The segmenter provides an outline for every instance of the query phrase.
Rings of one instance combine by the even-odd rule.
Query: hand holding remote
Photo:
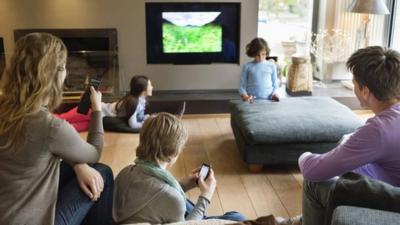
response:
[[[91,79],[90,84],[86,89],[82,97],[81,98],[77,111],[78,113],[87,115],[90,108],[94,111],[100,111],[101,109],[101,93],[97,91],[95,91],[99,88],[101,81],[101,77],[97,76],[99,77],[93,78]]]
[[[91,97],[90,95],[91,105],[92,111],[101,111],[101,103],[102,95],[100,91],[96,91],[94,87],[92,86],[90,87]]]

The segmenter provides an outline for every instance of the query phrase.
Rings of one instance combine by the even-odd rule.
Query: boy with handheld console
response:
[[[213,170],[205,165],[201,168],[193,170],[189,176],[179,182],[167,169],[174,164],[182,151],[188,135],[182,121],[171,114],[167,113],[161,113],[151,116],[145,121],[140,131],[139,144],[136,150],[136,157],[135,163],[124,168],[117,176],[115,181],[113,213],[113,220],[118,224],[148,222],[152,224],[160,224],[176,222],[188,220],[199,220],[211,218],[205,216],[205,212],[210,202],[216,187],[216,181]],[[186,198],[185,192],[194,188],[199,188],[201,193],[197,200],[195,205]],[[234,212],[228,212],[221,216],[212,218],[241,221],[245,219],[240,213]]]

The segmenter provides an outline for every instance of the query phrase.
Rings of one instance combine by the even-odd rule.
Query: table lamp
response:
[[[363,46],[361,47],[367,47],[369,44],[369,42],[368,25],[370,21],[370,14],[385,15],[390,14],[390,13],[383,0],[353,0],[348,8],[349,13],[350,12],[363,14],[362,19],[362,26],[361,30],[362,32]]]

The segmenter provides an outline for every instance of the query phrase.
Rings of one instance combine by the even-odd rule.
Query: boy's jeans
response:
[[[220,216],[204,216],[203,220],[204,219],[218,219],[236,221],[243,221],[247,219],[244,216],[238,212],[232,211],[228,212],[226,212],[226,213]],[[188,199],[186,201],[186,214],[190,212],[193,209],[194,205],[195,204]]]

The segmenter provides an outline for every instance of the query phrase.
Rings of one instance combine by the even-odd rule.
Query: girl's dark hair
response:
[[[246,45],[246,52],[247,56],[251,57],[255,57],[260,51],[265,50],[267,54],[269,57],[270,49],[267,42],[262,38],[254,38],[250,43]]]
[[[128,122],[129,118],[133,115],[136,109],[138,103],[138,99],[140,95],[142,92],[147,90],[149,80],[147,76],[137,75],[133,77],[132,78],[130,82],[130,91],[122,98],[117,102],[116,107],[117,116],[122,115],[123,115],[122,119],[126,122]]]
[[[354,78],[360,86],[360,89],[366,86],[374,95],[379,101],[383,101],[400,100],[400,53],[394,50],[378,46],[371,46],[366,48],[360,49],[351,55],[346,64],[349,71],[353,73]]]

